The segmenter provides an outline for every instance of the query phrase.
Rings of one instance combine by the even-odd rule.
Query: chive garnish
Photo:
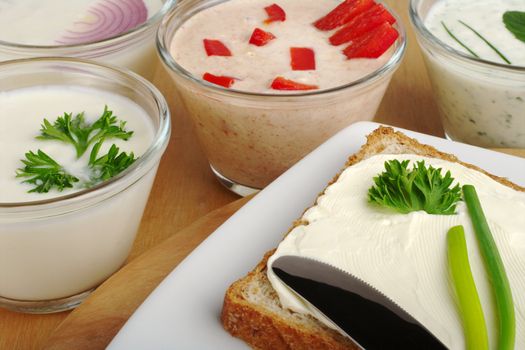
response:
[[[472,274],[469,261],[467,248],[463,226],[454,226],[448,231],[447,238],[447,252],[449,268],[457,298],[466,338],[467,350],[488,350],[488,337],[486,324],[480,300]]]
[[[512,295],[509,282],[504,267],[503,263],[495,242],[488,225],[475,189],[473,185],[463,185],[463,191],[464,199],[467,206],[474,229],[485,264],[488,275],[493,291],[493,296],[495,300],[498,320],[498,325],[499,335],[496,349],[501,350],[510,350],[514,349],[515,337],[515,315]]]
[[[480,38],[493,50],[508,64],[512,64],[497,48],[484,37],[478,32],[473,28],[464,22],[460,20],[457,21],[460,23],[470,30],[476,35]]]
[[[472,50],[456,37],[452,32],[445,24],[442,20],[441,23],[447,33],[460,45],[464,48],[475,57],[479,58],[479,56]]]

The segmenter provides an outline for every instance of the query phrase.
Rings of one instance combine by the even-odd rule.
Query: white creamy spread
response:
[[[525,147],[525,97],[524,80],[525,74],[517,69],[506,70],[470,62],[466,62],[423,50],[426,54],[428,70],[446,133],[452,139],[484,147],[500,147],[521,148]],[[441,22],[445,24],[456,37],[483,59],[506,65],[504,61],[480,38],[459,22],[460,20],[473,28],[488,40],[511,61],[513,66],[525,66],[525,43],[517,39],[505,26],[502,17],[506,11],[525,11],[525,1],[521,0],[436,0],[423,20],[431,33],[446,44],[462,52],[470,54],[447,33]]]
[[[46,199],[71,192],[74,189],[65,189],[62,193],[52,189],[49,193],[27,193],[34,185],[22,184],[23,179],[16,177],[16,170],[23,167],[21,160],[28,151],[35,152],[40,149],[53,158],[67,170],[81,179],[86,179],[88,175],[86,166],[92,146],[78,159],[73,145],[53,140],[37,140],[36,136],[40,135],[40,128],[44,118],[48,119],[52,123],[66,112],[76,114],[85,112],[86,122],[92,123],[101,116],[106,104],[118,119],[126,122],[125,129],[134,132],[131,138],[126,141],[118,139],[107,139],[101,148],[98,156],[104,155],[112,144],[116,144],[122,152],[133,152],[137,158],[144,153],[150,146],[154,135],[153,125],[147,113],[138,105],[129,99],[109,92],[75,86],[58,86],[33,87],[0,92],[0,162],[0,203],[32,201]]]
[[[101,14],[99,8],[96,13],[89,10],[94,6],[115,12],[117,11],[112,2],[121,4],[131,0],[54,0],[50,1],[32,0],[0,0],[0,41],[22,44],[39,45],[58,45],[57,40],[61,39],[68,30],[78,31],[78,23],[94,23],[100,20]],[[146,8],[148,18],[154,15],[164,5],[162,0],[141,0]],[[112,19],[111,15],[107,15],[107,21],[117,21],[122,25],[122,19]],[[109,26],[115,26],[114,22]]]
[[[180,26],[174,35],[170,51],[175,61],[192,74],[199,78],[206,72],[216,75],[230,76],[237,79],[231,89],[268,93],[286,93],[286,91],[270,90],[270,84],[278,75],[305,84],[317,85],[323,89],[344,85],[371,73],[383,65],[390,58],[391,50],[377,59],[348,59],[341,51],[348,45],[332,46],[327,40],[335,31],[320,31],[312,25],[314,21],[324,16],[338,4],[337,0],[234,0],[221,3],[197,13]],[[311,48],[315,51],[316,70],[300,71],[293,71],[290,66],[290,47],[304,47]],[[203,39],[214,39],[222,41],[230,50],[233,55],[229,57],[207,56],[203,46]],[[260,28],[273,34],[277,37],[264,46],[258,47],[248,43],[254,28]],[[285,22],[262,23],[268,16],[264,8],[276,2],[287,13]]]
[[[464,225],[470,262],[485,315],[492,349],[495,344],[497,328],[490,288],[482,259],[465,204],[460,202],[455,216],[429,215],[423,211],[401,214],[369,204],[367,197],[368,190],[373,184],[373,177],[384,171],[384,162],[393,159],[424,160],[427,165],[450,171],[456,182],[475,186],[507,272],[514,298],[516,319],[516,349],[525,348],[525,250],[525,194],[504,186],[481,173],[458,164],[438,159],[409,155],[377,155],[345,169],[337,181],[328,187],[315,206],[306,211],[302,218],[310,224],[295,227],[280,244],[275,254],[269,259],[268,266],[278,257],[284,255],[298,255],[313,258],[339,267],[366,281],[392,299],[424,325],[450,349],[465,349],[465,342],[461,319],[455,304],[446,255],[446,233],[454,225]],[[268,268],[268,276],[283,306],[297,312],[309,314],[321,319],[315,312],[295,297]]]
[[[460,23],[460,19],[480,33],[508,58],[515,66],[525,66],[525,43],[517,39],[505,26],[501,16],[507,11],[525,11],[525,1],[521,0],[440,0],[433,5],[425,20],[425,25],[434,35],[444,42],[458,50],[469,54],[466,50],[455,41],[446,31],[441,22],[445,23],[455,36],[482,58],[500,63],[505,63],[492,49],[469,29]]]

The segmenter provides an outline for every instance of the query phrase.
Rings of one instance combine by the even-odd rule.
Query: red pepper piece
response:
[[[392,24],[396,23],[396,19],[380,4],[376,4],[375,6],[357,16],[345,25],[329,38],[330,43],[337,46],[351,41],[364,34],[371,31],[386,22]]]
[[[271,83],[271,88],[275,90],[314,90],[319,88],[318,86],[299,83],[291,80],[289,80],[279,76],[273,80],[272,85]]]
[[[204,47],[208,56],[232,56],[232,55],[230,51],[222,42],[218,40],[208,39],[204,39],[203,42],[204,43]]]
[[[272,33],[268,32],[265,31],[259,28],[255,28],[253,32],[249,41],[249,43],[258,46],[263,46],[265,45],[270,41],[276,38]]]
[[[385,22],[371,32],[365,34],[357,38],[347,47],[342,52],[349,58],[378,58],[395,42],[399,35],[396,29],[392,27],[389,23]]]
[[[291,60],[291,64],[292,70],[316,70],[315,58],[315,54],[313,50],[309,48],[303,48],[291,47],[290,50]]]
[[[226,76],[217,76],[207,72],[203,75],[202,79],[214,84],[229,88],[232,86],[235,80],[234,78]]]
[[[332,10],[330,13],[314,22],[315,27],[321,30],[331,30],[336,28],[349,22],[356,16],[372,7],[375,4],[373,0],[345,0],[345,1]]]
[[[286,19],[286,14],[284,10],[278,5],[274,3],[274,4],[264,8],[268,16],[268,18],[263,22],[267,24],[268,24],[272,22],[279,21],[285,21]]]

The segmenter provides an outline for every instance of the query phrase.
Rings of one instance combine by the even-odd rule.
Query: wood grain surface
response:
[[[0,349],[40,349],[46,347],[56,349],[102,349],[137,306],[169,271],[216,227],[243,204],[245,200],[234,202],[239,198],[222,187],[214,178],[192,132],[191,125],[176,96],[168,75],[163,69],[159,69],[154,81],[168,101],[172,115],[173,129],[170,143],[161,163],[139,232],[126,266],[103,285],[75,311],[48,315],[37,315],[19,314],[0,309]],[[416,41],[408,20],[408,0],[385,0],[401,16],[407,29],[408,39],[408,49],[403,62],[392,81],[377,114],[376,121],[442,137],[443,132],[432,96],[428,79]],[[143,264],[152,270],[150,275],[141,275],[140,284],[119,280],[141,273]],[[128,285],[119,291],[117,298],[110,287]],[[147,255],[140,255],[156,245]],[[183,230],[187,226],[201,217],[195,224]],[[228,203],[232,204],[214,212]],[[151,260],[160,253],[159,258]],[[169,250],[170,254],[161,254]]]

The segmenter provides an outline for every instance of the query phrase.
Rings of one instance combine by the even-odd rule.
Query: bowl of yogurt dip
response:
[[[48,1],[28,0],[0,0],[0,61],[23,58],[50,56],[63,56],[97,60],[106,63],[128,68],[151,80],[158,64],[155,46],[155,33],[164,14],[176,4],[176,0],[77,0],[73,1],[63,0]]]
[[[525,17],[525,2],[518,0],[411,0],[410,9],[410,18],[416,30],[417,38],[423,53],[446,135],[453,140],[485,147],[525,148],[525,41],[519,39],[511,29],[516,21],[516,15]]]
[[[373,118],[391,78],[402,59],[405,49],[405,34],[399,19],[379,2],[356,0],[341,2],[337,0],[186,0],[166,15],[159,29],[157,41],[162,60],[168,69],[183,103],[193,123],[195,132],[215,174],[222,184],[240,195],[246,195],[266,186],[296,162],[338,131],[354,122]],[[349,40],[343,29],[351,23],[373,23],[365,19],[375,17],[377,26],[369,32],[386,36],[392,33],[391,41],[373,58],[350,52]],[[354,17],[355,21],[336,27],[327,14],[340,11],[362,11]]]
[[[150,191],[160,159],[167,145],[170,133],[170,114],[164,98],[152,84],[136,74],[89,61],[70,58],[35,58],[0,62],[0,164],[0,307],[22,312],[41,313],[55,312],[75,307],[96,287],[122,266],[132,246]]]

